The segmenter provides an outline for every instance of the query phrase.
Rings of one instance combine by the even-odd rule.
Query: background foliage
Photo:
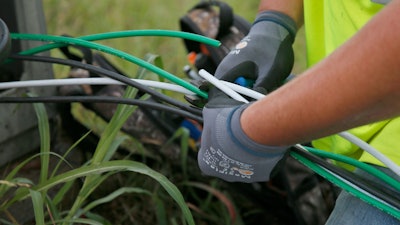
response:
[[[179,30],[179,19],[192,7],[200,1],[194,0],[170,0],[166,1],[156,0],[119,0],[115,1],[111,0],[94,1],[86,0],[70,0],[66,1],[50,0],[43,0],[45,14],[47,19],[48,33],[57,35],[64,34],[76,36],[113,31],[123,30],[150,29],[164,29]],[[170,72],[177,75],[182,74],[182,68],[186,63],[186,51],[181,40],[161,37],[146,37],[142,38],[130,38],[124,39],[103,41],[102,43],[128,52],[138,57],[142,57],[148,52],[160,55],[165,61],[165,69]],[[243,17],[249,21],[253,21],[257,11],[259,1],[228,0],[226,2],[231,5],[235,13]],[[297,73],[303,70],[305,62],[302,32],[300,30],[295,46],[297,56],[297,60],[294,71]],[[134,65],[124,62],[117,62],[125,68],[132,71]]]

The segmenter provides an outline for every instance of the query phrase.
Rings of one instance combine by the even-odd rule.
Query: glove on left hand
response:
[[[282,13],[274,11],[265,11],[258,14],[255,21],[246,37],[241,40],[236,46],[222,61],[218,66],[214,76],[219,79],[234,82],[240,75],[255,82],[253,89],[263,93],[268,93],[279,87],[290,73],[292,69],[294,61],[294,55],[292,45],[295,38],[297,28],[295,21],[288,16]]]

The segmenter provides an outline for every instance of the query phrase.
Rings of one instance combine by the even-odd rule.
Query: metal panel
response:
[[[31,104],[2,104],[0,107],[0,167],[11,161],[38,148],[40,146],[36,115]],[[0,4],[0,16],[6,23],[9,28],[10,32],[31,33],[46,33],[46,25],[41,0],[2,0]],[[52,70],[52,66],[49,64],[29,62],[15,62],[0,68],[0,81],[22,80],[45,79],[53,78]],[[13,41],[12,46],[13,52],[27,49],[43,44],[39,42],[29,41]],[[55,95],[55,88],[31,88],[28,90],[38,95]],[[0,92],[0,96],[16,96],[23,95],[28,89],[19,89],[17,90],[9,90]],[[49,117],[53,118],[55,114],[53,105],[47,105]]]

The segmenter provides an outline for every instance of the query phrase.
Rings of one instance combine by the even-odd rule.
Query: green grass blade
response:
[[[167,225],[167,221],[168,221],[166,213],[165,205],[163,201],[159,199],[157,195],[154,195],[153,197],[153,201],[155,204],[156,209],[155,211],[157,219],[158,225]]]
[[[111,159],[112,153],[116,150],[117,144],[121,144],[116,138],[121,128],[126,121],[129,117],[137,108],[136,106],[122,105],[118,105],[115,113],[110,121],[101,135],[100,139],[94,154],[91,161],[92,164],[97,164]],[[92,177],[87,177],[82,187],[79,195],[75,201],[70,211],[68,218],[72,218],[72,215],[76,214],[79,208],[80,208],[84,201],[91,193],[95,188],[96,183],[98,186],[100,182],[95,182],[97,175]],[[133,98],[138,94],[138,90],[131,87],[127,87],[124,94],[124,98]],[[138,75],[140,77],[145,70],[139,70]]]
[[[36,103],[34,104],[33,104],[36,114],[38,120],[38,124],[40,136],[40,140],[41,166],[40,177],[39,182],[41,182],[45,181],[48,177],[49,166],[50,160],[50,132],[48,116],[45,107],[43,103]],[[33,96],[34,95],[28,94],[29,96]]]
[[[7,176],[4,180],[1,180],[5,183],[0,183],[0,200],[4,195],[7,192],[11,186],[10,185],[6,185],[7,182],[12,182],[12,181],[20,169],[24,166],[29,162],[34,159],[34,158],[39,156],[39,154],[36,154],[28,158],[16,166]]]
[[[189,225],[194,225],[194,220],[190,211],[181,193],[177,187],[162,174],[150,168],[146,165],[142,163],[133,161],[125,160],[116,160],[112,161],[104,162],[94,165],[89,165],[78,168],[64,173],[49,179],[43,183],[32,188],[33,190],[40,191],[47,190],[56,185],[70,181],[82,177],[93,175],[98,175],[109,172],[119,172],[126,171],[138,173],[146,175],[156,180],[175,201],[180,208],[185,218]],[[29,195],[25,189],[25,193],[22,191],[18,194],[17,199],[23,199]]]
[[[235,222],[237,215],[237,213],[234,205],[232,200],[225,194],[217,189],[207,184],[202,183],[198,182],[188,182],[187,185],[201,189],[211,194],[217,198],[218,198],[221,203],[225,206],[227,211],[229,215],[229,221],[233,223]]]
[[[15,177],[20,169],[24,167],[24,166],[35,158],[40,156],[43,154],[42,153],[38,153],[34,155],[33,155],[17,165],[7,176],[4,180],[0,180],[0,198],[12,187],[29,187],[33,186],[34,183],[30,180],[26,178],[16,177]],[[60,161],[62,161],[65,159],[56,153],[50,152],[48,153],[43,153],[45,154],[53,155],[56,157],[60,158]],[[0,211],[5,210],[4,206],[8,204],[8,201],[4,201],[0,206]],[[69,166],[68,162],[64,162],[67,163]]]
[[[67,163],[72,169],[72,166],[68,164],[69,163],[65,160],[64,159],[68,156],[70,152],[78,146],[78,144],[82,142],[92,131],[89,131],[86,133],[70,146],[67,150],[63,155],[61,158],[64,160],[60,160],[54,168],[52,174],[51,173],[50,177],[53,177],[57,172],[62,163],[64,162]]]
[[[47,195],[45,199],[45,203],[48,209],[48,212],[51,220],[53,223],[56,219],[57,220],[61,219],[60,213],[56,206],[55,202]]]
[[[90,163],[95,165],[110,159],[113,155],[109,152],[114,152],[118,146],[117,147],[116,143],[121,143],[116,138],[118,133],[125,122],[128,118],[134,111],[138,107],[134,106],[122,105],[118,105],[117,109],[114,115],[102,134],[94,154]],[[94,175],[86,177],[85,181],[78,196],[75,201],[70,211],[68,218],[72,218],[72,215],[76,214],[78,210],[81,206],[85,200],[101,183],[96,179],[103,179],[98,177],[98,175]],[[134,97],[136,94],[136,90],[130,87],[128,87],[125,92],[124,97]]]
[[[124,194],[132,193],[136,193],[145,194],[150,196],[153,194],[147,190],[141,188],[131,187],[123,187],[121,188],[120,188],[108,195],[102,198],[96,200],[90,203],[83,209],[83,213],[84,213],[91,210],[92,208],[96,207],[101,204],[107,203]]]
[[[62,220],[57,220],[56,219],[55,224],[60,224],[64,223],[69,224],[80,224],[97,225],[108,225],[108,223],[99,222],[95,220],[91,219],[77,218],[76,219]]]
[[[5,225],[15,225],[16,223],[11,222],[7,221],[4,219],[0,218],[0,224]]]
[[[176,140],[180,139],[180,151],[181,165],[183,174],[187,179],[187,162],[188,158],[189,142],[189,131],[185,128],[181,127],[183,128],[178,128],[174,133],[168,140],[164,145],[165,146],[167,146],[173,144]]]
[[[102,225],[113,225],[112,223],[102,216],[98,214],[89,212],[86,212],[84,216],[88,218],[86,223],[91,224],[98,224],[100,223]],[[74,221],[75,223],[79,221]]]
[[[110,151],[115,150],[116,137],[121,128],[126,121],[129,117],[137,108],[136,106],[122,105],[118,105],[118,106],[114,115],[106,127],[102,134],[92,159],[91,164],[97,164],[109,160],[111,157]],[[90,194],[90,190],[94,190],[94,188],[88,188],[88,186],[93,186],[92,182],[94,182],[95,177],[87,177],[79,195],[71,209],[69,217],[76,213],[81,206],[84,201]],[[124,94],[124,98],[133,98],[138,94],[138,90],[131,87],[127,87]],[[143,77],[146,71],[144,68],[140,68],[137,73],[136,77]],[[146,62],[150,62],[154,61],[158,57],[154,56],[149,56],[146,58]]]
[[[35,190],[29,189],[29,192],[32,200],[35,218],[35,221],[36,225],[44,225],[45,223],[44,213],[43,206],[44,206],[43,202],[43,198],[40,192]]]
[[[111,144],[109,148],[109,149],[104,157],[104,161],[110,161],[119,147],[127,138],[127,136],[119,136],[118,138],[117,136]]]
[[[57,192],[55,196],[54,196],[52,201],[54,205],[58,205],[67,195],[66,195],[69,190],[73,187],[74,181],[75,180],[73,180],[65,183]]]
[[[114,115],[108,125],[104,131],[96,149],[93,158],[93,163],[97,163],[104,160],[107,153],[118,132],[129,117],[134,111],[137,107],[136,106],[122,105],[118,105],[117,109]],[[133,98],[138,94],[138,90],[131,87],[127,87],[123,97],[127,98]],[[158,62],[158,55],[148,54],[144,60],[149,63]],[[143,78],[148,71],[147,69],[140,67],[135,77],[141,79],[139,78]]]
[[[147,62],[153,63],[156,66],[160,68],[164,68],[162,63],[161,58],[160,56],[156,54],[151,54],[149,53],[145,55],[144,60]],[[142,67],[140,67],[135,77],[137,79],[144,79],[144,78],[149,72],[148,70]],[[157,78],[159,78],[158,75]]]

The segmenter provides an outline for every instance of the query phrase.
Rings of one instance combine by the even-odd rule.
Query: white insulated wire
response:
[[[385,165],[396,174],[400,177],[400,166],[399,166],[380,152],[376,149],[370,145],[359,138],[346,131],[338,134],[342,137],[361,148],[363,150],[369,153]],[[199,73],[203,78],[207,80],[222,91],[223,91],[228,95],[236,100],[242,101],[239,99],[244,98],[234,91],[239,91],[235,84],[219,80],[204,70],[200,70]],[[240,90],[242,94],[247,93],[244,95],[250,96],[257,100],[258,100],[265,96],[253,90],[241,86]],[[229,88],[228,93],[224,91]],[[239,98],[235,97],[238,95],[241,97]],[[233,91],[235,94],[232,94]],[[223,88],[219,87],[223,86]]]
[[[247,100],[242,96],[232,89],[223,83],[205,70],[203,69],[202,68],[199,72],[199,74],[200,76],[208,81],[216,87],[222,91],[229,96],[236,100],[241,102],[248,103],[248,100]]]
[[[35,87],[52,86],[80,85],[127,85],[119,81],[108,78],[67,78],[65,79],[58,79],[36,80],[19,81],[5,82],[0,82],[0,90],[4,89],[19,88]],[[195,94],[184,87],[177,85],[163,82],[147,80],[137,79],[131,79],[143,85],[150,87],[162,89],[169,90],[186,94]]]
[[[230,82],[220,80],[222,81],[219,81],[223,83],[227,86],[238,93],[258,100],[265,96],[265,95],[253,90]]]
[[[391,170],[399,176],[400,176],[400,166],[399,166],[380,152],[370,145],[361,139],[352,134],[348,132],[340,132],[339,135],[352,143],[356,145],[365,151],[369,153],[384,164],[385,165]]]
[[[381,199],[369,192],[361,188],[353,183],[347,179],[339,175],[328,169],[321,166],[319,166],[319,167],[335,177],[345,183],[349,186],[361,193],[369,197],[374,199],[374,200],[378,201],[382,204],[387,205],[385,206],[396,208],[390,204],[382,199]]]
[[[68,78],[66,79],[33,80],[22,81],[2,82],[0,84],[0,90],[15,88],[37,87],[46,86],[82,85],[127,85],[124,83],[108,78]],[[228,82],[219,80],[205,70],[200,70],[199,75],[234,99],[245,103],[249,103],[245,98],[240,95],[241,94],[251,97],[258,100],[265,96],[265,95],[245,87]],[[399,166],[369,144],[348,132],[341,132],[339,135],[372,155],[400,177],[400,166]],[[193,92],[181,86],[163,82],[138,79],[132,79],[132,80],[149,87],[173,91],[185,94],[196,95]]]
[[[17,81],[5,82],[0,82],[0,90],[16,88],[41,87],[50,86],[56,86],[79,85],[126,85],[126,84],[116,80],[109,78],[68,78],[64,79],[56,79],[34,80]],[[195,93],[181,86],[173,84],[163,82],[147,80],[137,79],[131,79],[134,81],[146,86],[155,88],[168,90],[178,92],[184,94],[195,95]],[[263,94],[230,82],[220,81],[230,88],[240,94],[250,97],[254,99],[258,99],[264,96]]]

